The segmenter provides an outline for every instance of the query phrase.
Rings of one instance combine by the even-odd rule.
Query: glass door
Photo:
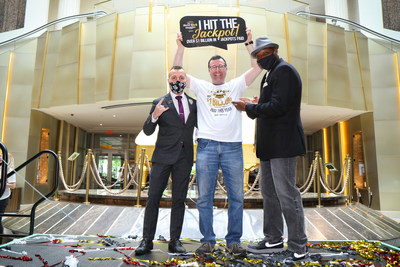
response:
[[[115,133],[111,134],[93,133],[90,141],[96,161],[96,164],[98,168],[99,174],[104,184],[111,185],[115,183],[119,177],[121,177],[118,183],[112,189],[122,188],[124,184],[124,177],[122,167],[126,159],[131,164],[135,164],[136,145],[134,141],[136,136],[133,134],[123,134]]]
[[[123,181],[122,172],[122,168],[124,161],[123,155],[121,154],[112,154],[111,157],[111,183],[114,184],[119,178],[119,184],[120,186]]]
[[[109,174],[108,168],[109,164],[108,163],[108,154],[100,154],[97,158],[96,156],[97,162],[96,163],[98,167],[99,174],[103,182],[103,183],[107,184],[109,179],[108,178],[108,172]]]
[[[98,168],[99,174],[104,184],[109,185],[114,184],[120,176],[122,171],[122,167],[124,162],[124,153],[120,151],[114,151],[99,150],[95,152],[96,163]],[[123,176],[120,180],[120,186],[123,182]]]

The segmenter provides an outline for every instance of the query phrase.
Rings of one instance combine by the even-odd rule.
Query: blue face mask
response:
[[[257,62],[263,69],[270,70],[277,60],[277,56],[276,58],[275,53],[272,54],[257,61]]]
[[[183,92],[183,91],[186,86],[186,82],[174,81],[176,82],[171,82],[169,83],[171,91],[175,93],[175,94],[179,94]]]

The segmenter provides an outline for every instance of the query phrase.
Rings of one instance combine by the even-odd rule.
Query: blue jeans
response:
[[[301,254],[306,252],[307,247],[307,237],[305,231],[305,222],[303,206],[300,192],[296,185],[296,172],[297,160],[295,156],[290,158],[276,158],[265,161],[260,161],[261,171],[261,178],[260,182],[263,199],[264,223],[263,227],[264,239],[271,243],[276,243],[282,241],[283,227],[284,227],[283,216],[286,222],[288,231],[288,250]]]
[[[222,142],[206,139],[198,139],[196,162],[196,168],[198,188],[198,195],[197,208],[199,212],[200,223],[200,231],[203,236],[201,243],[210,243],[214,245],[216,242],[216,236],[213,229],[213,202],[217,182],[219,166],[221,168],[228,197],[229,204],[228,209],[228,231],[225,237],[226,245],[229,246],[235,243],[240,243],[240,239],[242,235],[243,209],[244,194],[243,189],[243,154],[241,142]]]

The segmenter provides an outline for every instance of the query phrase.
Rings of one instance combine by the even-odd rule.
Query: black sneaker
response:
[[[274,253],[282,251],[284,246],[283,242],[274,243],[272,244],[264,240],[263,240],[255,244],[249,244],[247,248],[247,251],[257,254],[263,254]]]
[[[205,254],[206,253],[212,253],[214,250],[214,245],[213,245],[210,243],[202,243],[200,247],[196,249],[195,253],[199,255]]]
[[[309,255],[308,251],[307,251],[303,253],[296,253],[289,250],[287,250],[277,253],[275,253],[272,257],[274,260],[282,262],[292,261],[296,261],[304,259],[308,257],[309,257]]]
[[[247,253],[246,254],[246,250],[241,247],[240,244],[236,243],[233,244],[226,248],[226,252],[235,256],[245,257]]]

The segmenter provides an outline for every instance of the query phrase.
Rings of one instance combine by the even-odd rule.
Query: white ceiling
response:
[[[314,13],[325,13],[324,0],[239,0],[239,6],[246,6],[257,7],[280,13],[290,12],[295,13],[298,11],[306,11]],[[116,12],[121,13],[134,10],[139,7],[149,7],[149,0],[137,0],[133,1],[123,0],[113,0],[111,1],[100,1],[96,8],[110,13]],[[237,0],[152,0],[152,7],[158,6],[173,7],[189,4],[216,4],[219,6],[231,6],[236,7],[237,3]]]
[[[333,125],[338,122],[346,121],[361,114],[365,113],[365,111],[354,110],[350,109],[333,107],[327,106],[322,106],[302,105],[301,110],[301,117],[303,125],[304,131],[307,134],[311,134],[319,130]]]
[[[62,106],[53,107],[39,110],[60,120],[63,120],[73,125],[83,129],[89,132],[103,133],[110,131],[117,133],[139,133],[142,128],[143,124],[149,113],[151,107],[151,103],[138,103],[133,105],[123,106],[115,108],[106,108],[104,107],[116,106],[119,104],[125,104],[127,103],[103,102],[99,103],[79,105]]]
[[[110,131],[113,133],[134,133],[138,134],[141,130],[144,122],[149,114],[151,103],[138,103],[131,105],[117,107],[117,104],[104,102],[104,103],[68,106],[61,106],[40,110],[60,120],[63,120],[75,126],[83,129],[88,132],[103,133]],[[350,109],[321,106],[315,106],[303,104],[301,108],[301,117],[305,133],[310,134],[341,121],[344,121],[361,114],[365,111],[355,111]],[[106,109],[110,105],[116,107]],[[120,104],[128,104],[126,103],[117,103]]]
[[[115,133],[139,133],[142,128],[143,124],[149,113],[151,103],[138,103],[134,104],[127,102],[102,102],[102,103],[68,106],[61,106],[40,110],[59,119],[81,128],[89,132],[104,133],[108,131]],[[341,121],[347,120],[362,113],[362,111],[354,111],[350,109],[304,105],[302,105],[301,117],[306,134],[310,134]],[[324,1],[320,0],[239,0],[240,5],[258,7],[281,13],[289,12],[294,13],[298,11],[306,11],[316,13],[325,13],[324,6]],[[145,7],[149,6],[149,0],[143,0],[127,1],[125,0],[102,1],[96,7],[97,10],[103,10],[109,13],[117,12],[121,13],[133,10],[139,7]],[[156,6],[160,5],[172,7],[187,4],[205,3],[206,4],[217,4],[220,6],[236,6],[236,0],[224,0],[220,1],[206,0],[193,0],[189,1],[179,0],[153,0],[151,5]],[[127,106],[115,106],[119,104]],[[110,106],[114,108],[105,108]]]

